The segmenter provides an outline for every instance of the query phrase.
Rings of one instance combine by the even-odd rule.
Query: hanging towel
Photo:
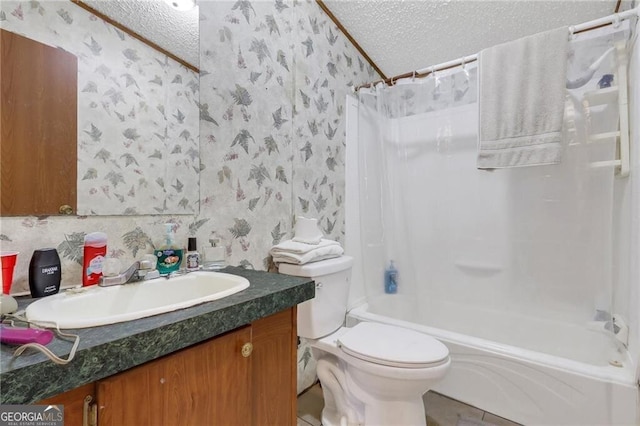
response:
[[[562,126],[564,117],[567,51],[569,32],[567,26],[482,50],[479,56],[479,135],[477,167],[483,169],[538,165],[559,163],[561,159]]]
[[[339,242],[331,240],[322,239],[318,244],[309,244],[287,240],[271,248],[270,253],[272,255],[274,263],[281,263],[304,264],[340,256],[345,252]]]

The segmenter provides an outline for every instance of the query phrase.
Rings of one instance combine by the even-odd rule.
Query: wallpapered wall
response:
[[[70,52],[78,57],[78,214],[194,214],[198,208],[199,137],[198,90],[198,75],[180,64],[68,1],[2,1],[0,8],[0,27],[4,29]]]
[[[85,233],[100,230],[109,235],[109,254],[128,262],[152,250],[162,239],[163,223],[174,222],[178,241],[185,243],[188,235],[197,236],[200,247],[213,238],[219,238],[226,249],[229,264],[265,269],[268,250],[273,244],[290,237],[295,214],[318,218],[327,237],[342,240],[344,232],[344,103],[351,86],[379,78],[314,1],[288,2],[239,1],[201,2],[200,161],[200,213],[192,216],[48,217],[2,218],[0,233],[2,249],[20,251],[13,291],[26,291],[28,263],[34,248],[57,247],[63,261],[63,285],[80,283],[82,242]]]
[[[325,235],[330,238],[341,239],[344,229],[344,99],[349,86],[373,79],[374,73],[355,50],[314,2],[237,2],[203,2],[200,7],[201,21],[201,93],[204,110],[215,111],[218,120],[207,120],[201,112],[202,161],[207,166],[201,175],[201,216],[216,218],[228,232],[227,244],[233,249],[245,252],[242,262],[257,268],[264,268],[268,247],[290,237],[293,216],[300,215],[318,218]],[[217,40],[214,46],[207,45],[210,40]]]

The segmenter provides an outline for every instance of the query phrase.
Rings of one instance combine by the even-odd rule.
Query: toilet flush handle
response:
[[[323,287],[323,283],[321,282],[317,282],[316,285],[316,289],[321,289]]]

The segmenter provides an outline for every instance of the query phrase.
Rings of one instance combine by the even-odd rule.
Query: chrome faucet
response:
[[[593,321],[597,323],[601,323],[604,330],[612,332],[614,334],[618,334],[621,327],[616,323],[618,319],[614,313],[613,316],[610,312],[602,310],[596,310],[596,313],[594,317]]]
[[[147,260],[135,261],[125,272],[114,276],[102,277],[100,281],[99,286],[105,287],[119,285],[141,281],[142,280],[156,278],[160,276],[157,270],[155,270],[155,262]]]
[[[610,312],[602,310],[597,310],[593,320],[588,323],[588,328],[599,331],[607,331],[613,333],[618,342],[622,344],[624,348],[628,348],[629,328],[625,320],[618,314],[611,314]]]

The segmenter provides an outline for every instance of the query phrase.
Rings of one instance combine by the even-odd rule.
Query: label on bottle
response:
[[[186,260],[186,268],[189,270],[195,270],[199,269],[200,263],[200,257],[199,253],[195,252],[190,252],[192,253],[187,253]]]
[[[182,260],[183,253],[181,249],[166,249],[162,250],[157,250],[155,253],[157,257],[157,268],[160,274],[165,275],[177,271],[180,267]]]
[[[87,269],[87,273],[88,275],[93,274],[102,274],[102,267],[105,257],[100,255],[90,260],[89,265]]]
[[[52,275],[58,272],[59,271],[59,267],[57,266],[52,266],[48,267],[44,267],[41,269],[41,273],[44,275]]]

